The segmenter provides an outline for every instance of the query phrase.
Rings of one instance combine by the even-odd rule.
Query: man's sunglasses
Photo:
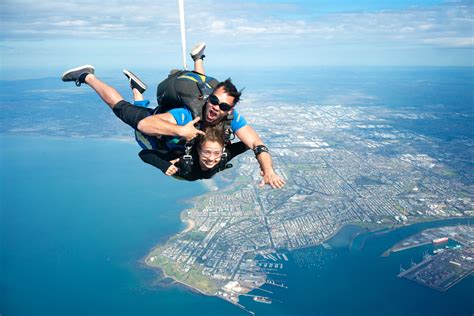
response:
[[[224,102],[220,103],[218,97],[213,94],[211,94],[208,99],[211,104],[215,105],[219,105],[220,110],[224,111],[228,111],[232,109],[233,107],[232,105],[228,105],[230,104]]]

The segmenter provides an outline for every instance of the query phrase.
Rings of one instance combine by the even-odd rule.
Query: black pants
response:
[[[125,123],[132,127],[133,129],[137,130],[137,126],[139,121],[153,114],[154,110],[152,109],[142,107],[133,105],[128,102],[124,100],[120,100],[113,108],[113,111],[117,117],[121,119]]]

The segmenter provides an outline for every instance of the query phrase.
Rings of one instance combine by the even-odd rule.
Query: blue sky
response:
[[[222,67],[262,66],[267,67],[321,65],[325,66],[366,65],[374,66],[385,65],[473,66],[474,0],[377,1],[373,0],[348,1],[344,0],[285,1],[279,0],[251,0],[235,1],[185,0],[188,47],[201,40],[208,42],[207,61]],[[162,1],[142,0],[135,1],[111,0],[98,1],[94,0],[65,1],[2,0],[0,4],[1,23],[0,38],[2,78],[13,76],[15,69],[31,69],[32,74],[56,75],[58,70],[89,63],[112,69],[124,67],[136,68],[155,67],[161,68],[180,67],[181,60],[178,7],[177,0]]]

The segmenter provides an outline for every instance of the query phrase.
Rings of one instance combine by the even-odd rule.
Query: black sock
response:
[[[88,75],[90,74],[86,72],[84,73],[83,73],[79,76],[78,81],[78,82],[83,83],[85,83],[85,79],[87,75]]]

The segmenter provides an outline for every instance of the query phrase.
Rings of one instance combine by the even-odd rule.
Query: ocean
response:
[[[27,315],[249,315],[244,311],[216,297],[207,297],[161,280],[159,273],[144,266],[141,260],[155,244],[163,242],[185,227],[178,217],[191,198],[205,193],[207,188],[198,182],[190,183],[167,178],[137,158],[138,146],[130,141],[130,131],[114,119],[112,115],[89,91],[66,88],[50,79],[2,82],[2,95],[0,177],[0,312],[2,316]],[[412,260],[419,261],[425,248],[417,248],[394,254],[387,258],[379,257],[385,250],[404,237],[434,225],[443,225],[439,222],[418,224],[380,235],[362,234],[350,248],[347,242],[355,231],[350,227],[341,231],[331,250],[315,247],[288,253],[289,260],[284,267],[286,289],[264,286],[273,292],[274,303],[270,305],[257,303],[242,297],[242,303],[258,315],[286,316],[343,315],[472,315],[474,308],[471,294],[474,288],[474,277],[469,277],[443,294],[396,276],[402,263],[406,268]],[[242,72],[234,76],[236,82],[246,82],[248,101],[256,95],[280,103],[285,102],[379,106],[388,106],[421,112],[427,109],[441,113],[465,113],[454,117],[442,116],[435,120],[425,120],[422,125],[407,121],[405,128],[416,130],[444,140],[472,139],[473,77],[471,68],[418,69],[324,69],[325,75],[315,70],[311,72],[295,71],[282,80],[269,83],[264,80],[276,77],[274,71]],[[456,149],[467,157],[465,171],[466,183],[472,182],[472,152],[463,151],[465,144]],[[27,102],[19,109],[12,91],[23,93]],[[88,117],[105,120],[103,124],[92,124]],[[57,87],[56,96],[49,92]]]
[[[1,224],[0,315],[177,315],[191,315],[198,309],[205,314],[207,302],[223,311],[233,312],[234,308],[222,301],[197,295],[180,287],[162,287],[154,285],[159,275],[146,267],[140,261],[154,245],[165,240],[186,226],[179,220],[179,214],[189,198],[205,192],[205,188],[199,183],[187,183],[169,179],[141,162],[137,157],[137,144],[117,141],[42,137],[2,136],[0,140],[2,148],[1,169]]]

